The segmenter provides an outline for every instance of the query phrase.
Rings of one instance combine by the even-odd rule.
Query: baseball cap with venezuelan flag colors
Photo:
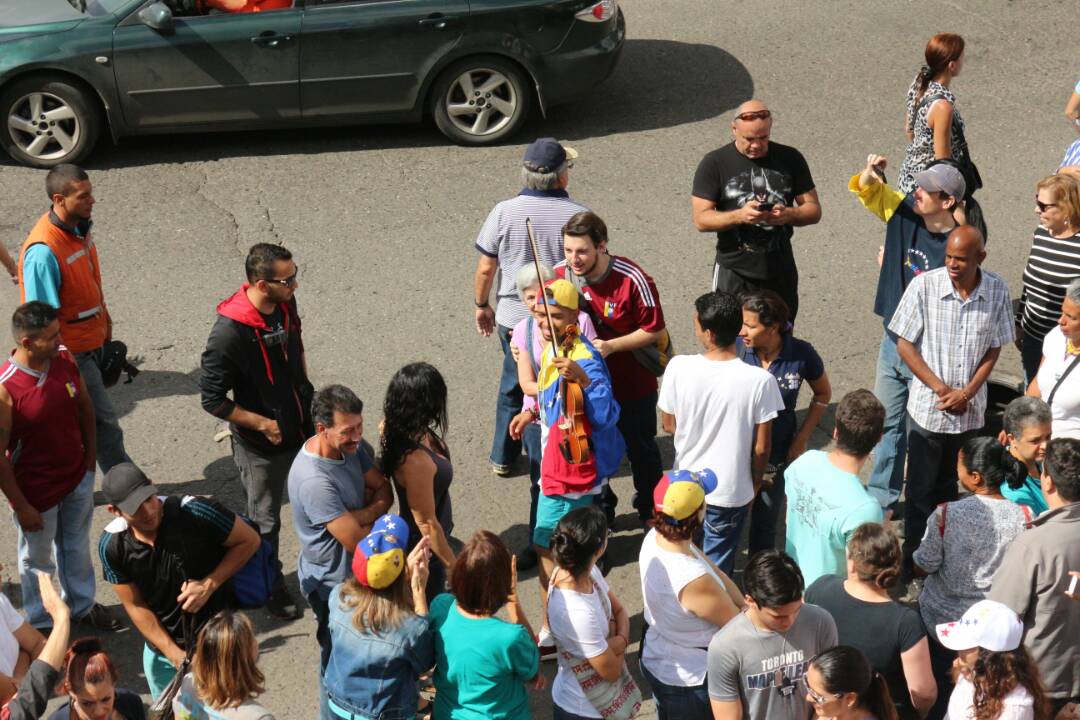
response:
[[[352,569],[354,576],[361,585],[377,589],[386,588],[394,582],[405,567],[405,549],[408,545],[409,531],[403,519],[399,515],[387,514],[382,516],[374,523],[371,533],[359,543],[353,556]]]
[[[579,294],[577,288],[569,281],[565,279],[555,279],[548,282],[544,287],[544,291],[537,299],[537,304],[545,304],[575,310],[579,309]]]
[[[698,471],[680,470],[665,472],[654,491],[654,509],[667,517],[663,518],[670,523],[675,524],[693,515],[703,504],[706,496],[717,487],[717,478],[712,470],[705,469]]]

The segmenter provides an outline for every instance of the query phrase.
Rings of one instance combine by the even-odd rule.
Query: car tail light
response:
[[[588,22],[603,22],[608,20],[616,14],[618,8],[618,4],[617,0],[600,0],[600,1],[574,14],[576,18]]]

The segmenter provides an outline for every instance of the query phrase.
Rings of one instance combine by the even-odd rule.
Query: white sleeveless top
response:
[[[639,561],[645,621],[649,624],[641,661],[651,674],[664,684],[682,687],[697,686],[704,682],[707,669],[707,646],[719,627],[708,621],[698,617],[682,606],[677,596],[686,585],[711,571],[704,560],[663,549],[657,544],[658,534],[651,529],[644,539],[640,550]]]

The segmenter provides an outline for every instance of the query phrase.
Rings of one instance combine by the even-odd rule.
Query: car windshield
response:
[[[92,17],[96,17],[112,13],[125,5],[130,4],[132,0],[66,0],[69,5],[79,12]],[[64,0],[47,0],[51,2],[63,2]]]

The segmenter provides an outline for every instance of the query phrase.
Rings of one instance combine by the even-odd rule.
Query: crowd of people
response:
[[[13,508],[24,618],[0,595],[0,696],[6,718],[41,717],[54,690],[68,697],[52,719],[140,720],[146,716],[96,636],[69,641],[72,623],[103,633],[122,623],[97,601],[89,537],[97,467],[111,519],[96,544],[103,575],[144,642],[143,671],[154,707],[182,719],[269,720],[254,628],[243,610],[261,607],[286,622],[303,615],[284,580],[279,552],[282,504],[288,497],[299,547],[297,583],[316,621],[320,718],[529,718],[531,692],[546,692],[541,660],[558,662],[550,696],[555,719],[633,718],[645,695],[631,671],[637,662],[661,719],[759,720],[941,718],[972,720],[1072,718],[1080,701],[1080,572],[1080,326],[1080,139],[1035,190],[1038,223],[1017,304],[1002,277],[985,268],[987,228],[974,193],[982,186],[951,85],[964,66],[964,39],[944,33],[932,38],[907,98],[908,149],[895,189],[886,182],[887,159],[874,153],[848,183],[858,201],[886,224],[874,310],[884,322],[874,389],[846,392],[836,404],[831,446],[809,449],[834,395],[821,353],[793,332],[800,301],[793,228],[821,222],[822,210],[809,165],[800,151],[771,140],[772,113],[760,100],[744,102],[731,119],[732,142],[704,156],[692,181],[692,224],[717,238],[711,286],[690,308],[700,352],[675,355],[656,283],[636,261],[612,253],[606,222],[567,193],[576,152],[547,137],[529,144],[522,161],[522,192],[494,206],[476,238],[475,321],[480,336],[498,335],[503,353],[490,462],[495,475],[511,476],[524,449],[530,481],[529,544],[512,551],[489,529],[455,542],[446,381],[427,361],[402,366],[388,384],[377,433],[365,432],[364,403],[349,387],[311,384],[297,303],[298,267],[288,248],[263,242],[249,248],[242,287],[218,305],[201,364],[201,406],[227,424],[245,502],[242,514],[209,497],[165,495],[129,457],[108,391],[124,361],[112,329],[92,227],[93,185],[82,168],[59,164],[45,179],[51,208],[36,222],[16,262],[0,253],[22,292],[11,322],[16,347],[0,370],[0,488]],[[644,629],[631,630],[632,608],[605,581],[608,540],[618,501],[610,484],[625,457],[633,479],[633,507],[644,531],[638,556]],[[1001,436],[985,437],[988,379],[1003,350],[1014,342],[1021,353],[1028,389],[1005,408]],[[518,572],[536,566],[543,611],[535,628],[522,608]],[[658,415],[675,448],[674,466],[666,471],[656,440]],[[736,583],[736,559],[748,524],[748,559]],[[1080,84],[1065,111],[1075,125],[1080,114]],[[796,408],[804,383],[813,397],[800,422]]]

